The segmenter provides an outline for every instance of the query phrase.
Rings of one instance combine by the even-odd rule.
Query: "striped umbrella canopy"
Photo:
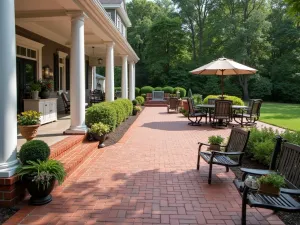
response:
[[[200,75],[216,75],[221,76],[221,80],[222,98],[223,96],[224,90],[223,77],[227,75],[244,75],[255,74],[257,70],[253,68],[244,65],[236,62],[230,59],[224,58],[220,58],[218,59],[213,61],[205,65],[191,71],[189,71],[193,74]]]

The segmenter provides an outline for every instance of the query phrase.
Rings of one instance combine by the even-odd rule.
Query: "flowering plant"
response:
[[[45,80],[40,80],[39,82],[41,87],[41,91],[51,91],[53,90],[53,86],[54,84],[52,79],[43,79]]]
[[[40,116],[43,115],[39,112],[31,110],[28,110],[23,112],[17,116],[18,125],[24,126],[29,125],[35,125],[39,123],[40,121]]]

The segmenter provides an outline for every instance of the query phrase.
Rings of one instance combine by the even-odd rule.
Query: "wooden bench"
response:
[[[246,214],[247,204],[251,207],[265,208],[277,211],[296,212],[300,212],[300,203],[292,196],[300,196],[300,146],[286,142],[279,136],[278,136],[270,165],[268,170],[262,170],[245,168],[241,168],[241,170],[244,174],[243,173],[242,181],[235,180],[234,183],[238,188],[238,190],[243,191],[242,196],[242,225],[246,225]],[[244,186],[243,181],[246,179],[247,175],[255,175],[259,176],[271,173],[272,172],[276,172],[284,176],[286,181],[286,188],[281,188],[280,196],[277,197],[273,196],[265,195],[249,188],[250,187]]]

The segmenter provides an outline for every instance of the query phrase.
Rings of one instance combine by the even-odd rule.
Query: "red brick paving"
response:
[[[166,108],[146,108],[118,144],[99,150],[95,148],[89,158],[65,181],[63,186],[56,188],[53,193],[53,201],[47,205],[38,207],[25,206],[4,224],[125,224],[143,225],[150,224],[190,224],[231,225],[240,224],[241,206],[241,199],[232,182],[234,175],[231,171],[227,174],[224,167],[214,166],[212,186],[207,184],[207,178],[208,166],[202,160],[200,172],[196,170],[197,141],[207,141],[207,136],[219,134],[225,136],[229,135],[231,129],[213,129],[209,126],[193,127],[187,125],[187,119],[178,114],[166,114]],[[283,224],[272,211],[252,209],[248,208],[248,224]]]

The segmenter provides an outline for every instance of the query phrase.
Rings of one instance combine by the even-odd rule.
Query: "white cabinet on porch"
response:
[[[41,118],[41,124],[50,123],[48,122],[56,121],[57,119],[57,98],[49,98],[47,99],[40,99],[36,100],[32,99],[24,99],[24,111],[31,110],[37,111],[41,113],[42,113]]]

